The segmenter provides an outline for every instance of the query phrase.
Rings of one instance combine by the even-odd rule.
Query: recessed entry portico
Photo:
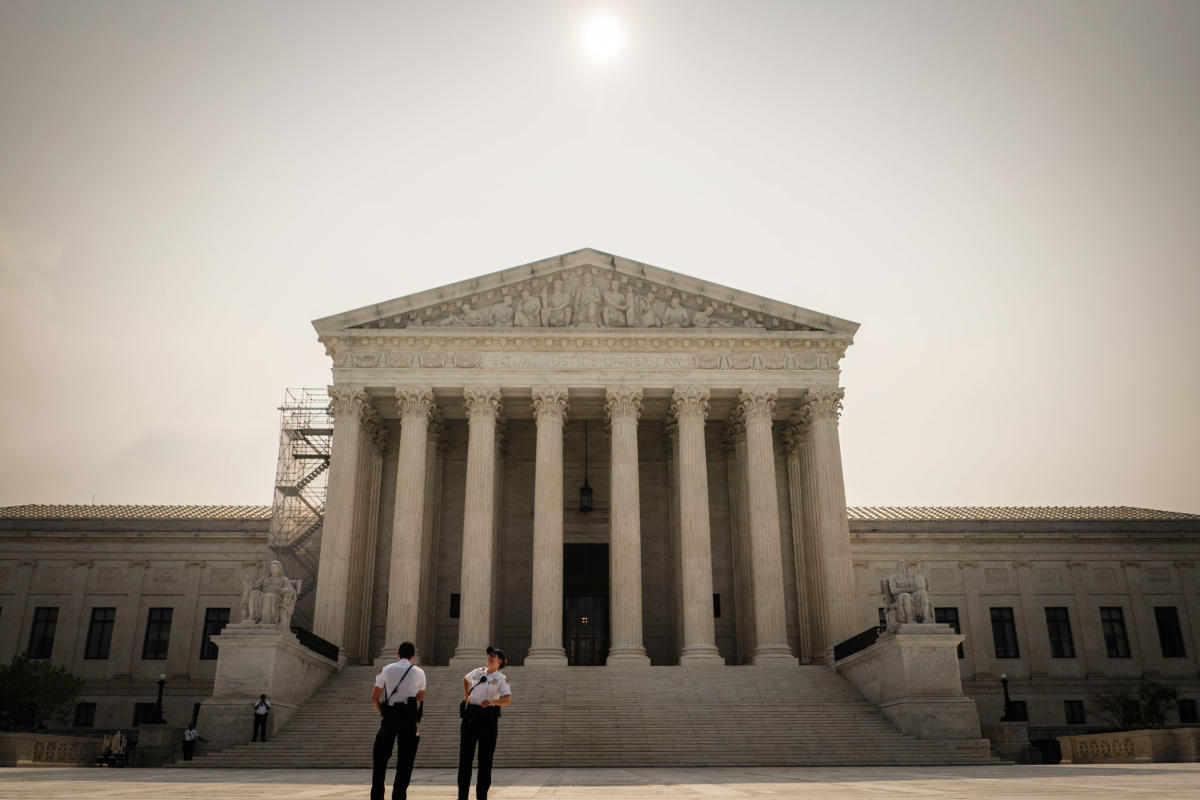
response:
[[[718,664],[822,661],[831,645],[855,632],[849,544],[837,433],[839,363],[857,324],[592,250],[584,250],[315,321],[333,364],[333,446],[314,615],[314,632],[339,646],[346,661],[363,662],[392,655],[399,640],[414,640],[425,663],[477,664],[488,644],[503,646],[513,663]],[[572,545],[606,545],[607,635],[574,630],[563,621],[601,611],[568,568]],[[589,432],[587,474],[595,499],[590,515],[577,509],[584,472],[584,421]],[[459,618],[449,617],[450,595],[461,595]],[[722,595],[721,616],[714,619],[714,595]]]

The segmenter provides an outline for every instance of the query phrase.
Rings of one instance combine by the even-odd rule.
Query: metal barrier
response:
[[[297,638],[300,644],[314,652],[335,662],[338,660],[339,648],[308,630],[297,626],[292,626],[291,631]]]
[[[858,634],[834,646],[834,660],[837,661],[869,647],[875,643],[880,635],[887,628],[880,626],[869,628]]]

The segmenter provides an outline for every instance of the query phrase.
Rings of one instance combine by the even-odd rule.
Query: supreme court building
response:
[[[592,250],[583,250],[314,321],[333,368],[328,395],[332,445],[311,475],[327,479],[322,518],[306,519],[283,541],[271,506],[17,506],[0,509],[0,661],[26,651],[88,679],[73,727],[103,730],[134,725],[153,704],[160,674],[169,684],[166,716],[180,725],[214,694],[218,647],[212,638],[238,619],[248,580],[276,556],[303,585],[299,622],[338,648],[342,666],[391,661],[400,640],[414,641],[425,664],[477,667],[488,644],[503,647],[513,665],[827,665],[832,647],[880,621],[880,582],[901,558],[923,563],[938,620],[966,636],[957,654],[962,690],[976,702],[984,728],[1002,715],[999,676],[1006,675],[1038,738],[1104,724],[1084,711],[1089,694],[1113,678],[1152,677],[1180,692],[1174,722],[1195,723],[1200,688],[1200,515],[1116,506],[1081,508],[846,508],[839,444],[840,362],[858,327],[855,323]],[[287,488],[299,496],[311,478],[305,475]]]
[[[580,251],[318,320],[314,324],[333,363],[333,442],[313,625],[316,634],[339,646],[350,662],[390,657],[402,640],[413,640],[426,663],[477,663],[488,643],[501,641],[515,664],[624,663],[660,664],[822,662],[833,645],[858,631],[838,431],[840,361],[858,324],[591,250]],[[591,488],[591,510],[581,507],[580,488]]]

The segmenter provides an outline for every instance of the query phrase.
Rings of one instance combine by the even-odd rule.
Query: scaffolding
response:
[[[286,574],[302,581],[294,615],[297,625],[311,629],[321,531],[324,514],[333,429],[333,421],[328,408],[329,400],[325,388],[288,388],[280,408],[280,441],[269,540],[269,549],[283,564]]]

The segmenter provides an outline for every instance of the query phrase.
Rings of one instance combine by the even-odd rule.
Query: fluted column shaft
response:
[[[750,530],[756,639],[752,662],[758,664],[796,661],[787,642],[786,611],[783,584],[781,543],[772,428],[776,391],[755,388],[742,391],[739,398],[747,435],[747,464],[748,506]]]
[[[429,425],[434,409],[434,400],[431,386],[403,386],[396,389],[395,394],[401,425],[398,455],[388,583],[388,604],[384,643],[378,658],[384,661],[393,661],[400,642],[418,640],[421,582],[426,566],[422,544],[425,520],[427,449]]]
[[[611,509],[610,514],[610,647],[607,664],[650,664],[642,640],[642,590],[641,567],[640,500],[637,430],[642,398],[642,390],[622,387],[608,390],[606,394],[606,409],[610,424]]]
[[[791,423],[785,434],[790,519],[792,536],[802,663],[820,663],[823,659],[823,638],[816,635],[816,614],[813,608],[816,602],[813,591],[814,583],[811,555],[808,551],[805,515],[803,469],[801,450],[803,441],[807,434],[807,427],[798,414],[793,416]]]
[[[858,633],[855,618],[853,573],[838,427],[838,421],[843,393],[842,389],[810,389],[801,405],[801,415],[807,427],[806,441],[801,451],[806,493],[803,499],[808,537],[805,550],[810,553],[819,604],[821,639],[819,644],[831,659],[832,646]]]
[[[350,556],[355,511],[356,489],[362,416],[370,404],[363,388],[329,386],[334,425],[325,511],[323,522],[313,625],[315,634],[341,648],[345,643],[346,610],[349,590]]]
[[[672,407],[677,424],[677,470],[679,482],[680,522],[681,587],[683,598],[683,645],[680,655],[680,665],[707,664],[720,665],[724,663],[715,644],[715,632],[712,601],[712,560],[705,439],[705,422],[708,412],[709,390],[698,387],[687,387],[674,391]]]
[[[501,406],[501,394],[497,387],[465,387],[464,393],[469,429],[463,528],[463,541],[460,591],[461,595],[458,644],[450,666],[477,665],[483,662],[490,632],[494,546],[496,459],[496,428]]]
[[[533,533],[533,568],[531,645],[525,664],[565,665],[567,661],[562,641],[563,591],[563,433],[569,391],[565,387],[534,387],[532,393],[533,410],[536,420],[536,452]]]

